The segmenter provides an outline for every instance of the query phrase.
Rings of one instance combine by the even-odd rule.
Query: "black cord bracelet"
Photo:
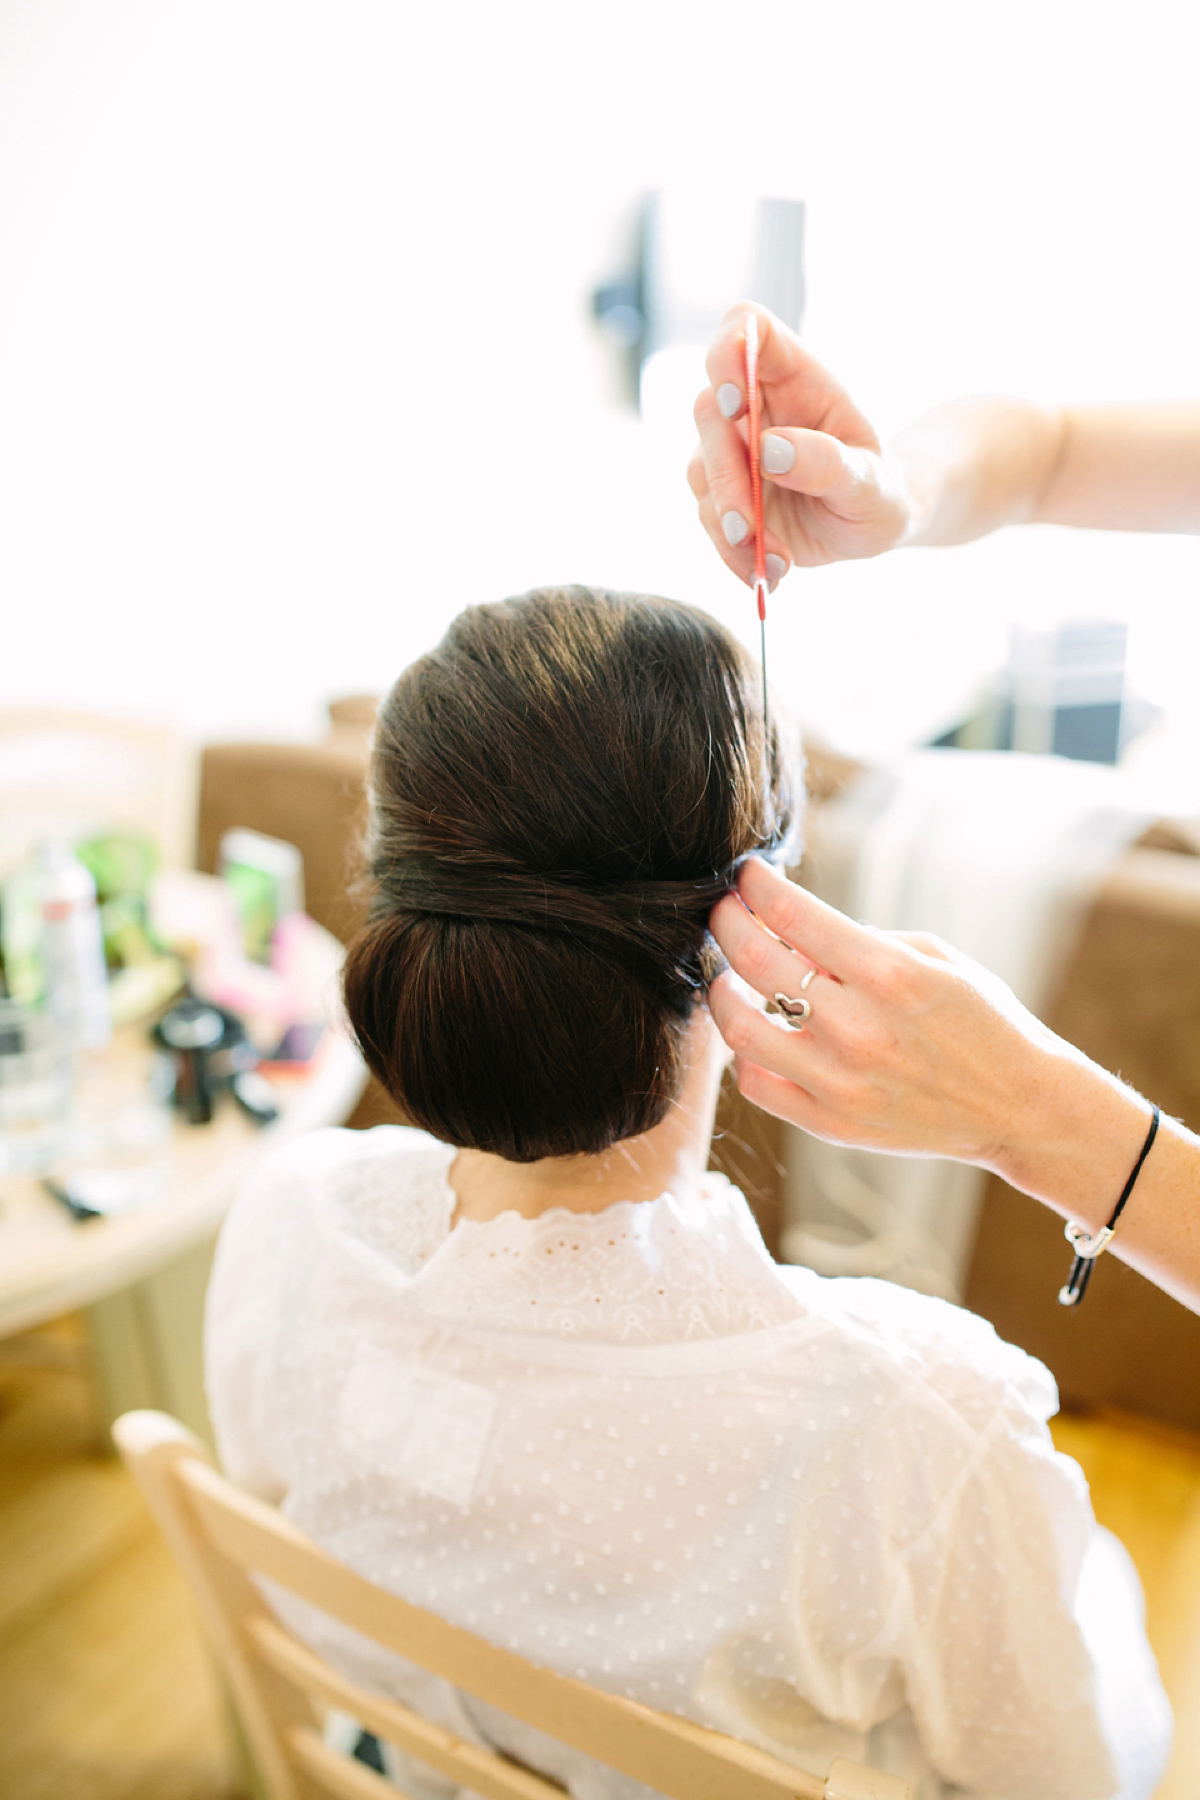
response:
[[[1105,1226],[1094,1236],[1073,1222],[1067,1222],[1064,1233],[1076,1253],[1067,1282],[1058,1293],[1059,1304],[1068,1307],[1079,1306],[1086,1292],[1095,1261],[1111,1240],[1121,1213],[1133,1190],[1134,1186],[1157,1135],[1161,1115],[1159,1106],[1153,1105],[1150,1125],[1144,1144],[1110,1218]]]

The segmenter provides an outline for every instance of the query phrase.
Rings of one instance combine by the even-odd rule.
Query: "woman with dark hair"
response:
[[[961,1310],[876,1281],[828,1281],[771,1263],[740,1193],[706,1169],[725,1050],[707,1013],[708,915],[748,857],[784,858],[794,825],[793,761],[764,722],[755,667],[711,617],[664,600],[575,588],[540,592],[462,614],[437,650],[405,672],[381,708],[372,768],[372,918],[346,958],[346,1009],[369,1064],[414,1125],[322,1133],[282,1148],[237,1201],[223,1232],[210,1294],[207,1355],[213,1416],[225,1465],[348,1564],[408,1598],[544,1664],[756,1741],[820,1775],[839,1754],[910,1777],[923,1800],[952,1791],[1004,1800],[1149,1796],[1163,1768],[1170,1719],[1142,1628],[1136,1580],[1117,1543],[1095,1527],[1080,1471],[1054,1451],[1044,1422],[1057,1402],[1048,1373]],[[560,1778],[580,1800],[606,1800],[630,1785],[290,1603],[290,1621],[356,1675]]]

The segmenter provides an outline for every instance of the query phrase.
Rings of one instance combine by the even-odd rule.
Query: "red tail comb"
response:
[[[753,518],[755,590],[759,620],[765,622],[767,589],[763,500],[760,455],[761,428],[758,377],[758,328],[756,315],[749,313],[746,320],[745,351],[748,426]]]

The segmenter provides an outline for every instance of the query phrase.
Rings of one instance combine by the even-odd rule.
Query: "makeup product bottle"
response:
[[[103,939],[93,876],[61,840],[43,840],[34,852],[33,872],[41,923],[41,942],[48,1004],[72,1050],[99,1050],[109,1042],[112,1032]]]

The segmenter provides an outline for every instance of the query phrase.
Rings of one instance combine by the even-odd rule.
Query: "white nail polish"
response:
[[[778,583],[787,572],[788,566],[784,559],[773,553],[767,553],[765,560],[766,573],[769,581],[773,584]]]
[[[744,518],[737,510],[730,510],[723,515],[721,520],[722,528],[728,544],[732,547],[739,545],[747,535],[748,527]]]
[[[790,441],[778,435],[767,433],[762,440],[762,466],[765,471],[772,474],[780,474],[788,472],[793,466],[795,459],[795,449]]]
[[[720,385],[715,392],[719,410],[726,419],[733,418],[742,407],[742,394],[740,390],[735,384],[727,382]]]

